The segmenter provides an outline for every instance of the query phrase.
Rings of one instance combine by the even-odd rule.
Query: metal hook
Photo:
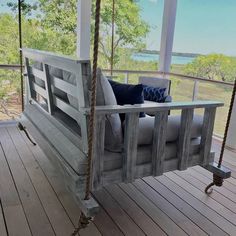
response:
[[[205,189],[205,193],[209,195],[213,192],[213,188],[211,188],[215,185],[214,182],[210,183]]]
[[[30,137],[26,129],[26,127],[24,127],[19,121],[18,126],[19,130],[24,132],[29,141],[35,146],[36,146],[36,144]]]

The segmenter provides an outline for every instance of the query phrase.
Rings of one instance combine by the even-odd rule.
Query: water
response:
[[[131,57],[133,60],[138,61],[151,62],[155,61],[155,62],[159,61],[159,55],[157,54],[138,53],[134,53]],[[180,56],[172,56],[172,64],[180,64],[184,65],[190,63],[195,59],[194,57]]]

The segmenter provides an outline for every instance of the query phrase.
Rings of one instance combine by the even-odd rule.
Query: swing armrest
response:
[[[225,104],[224,103],[217,101],[195,101],[193,102],[181,102],[161,103],[155,103],[128,105],[126,105],[122,106],[118,105],[96,106],[96,114],[99,115],[105,114],[124,113],[131,113],[144,112],[146,113],[151,111],[152,112],[164,111],[169,110],[178,110],[187,109],[206,108],[221,107]],[[81,111],[88,115],[90,114],[90,109],[88,108],[83,108],[85,109],[81,109]]]

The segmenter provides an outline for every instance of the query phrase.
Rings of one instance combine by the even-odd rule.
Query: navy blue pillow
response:
[[[141,84],[136,85],[124,84],[116,82],[112,80],[109,80],[109,81],[111,85],[117,101],[118,106],[119,105],[132,104],[130,105],[137,104],[143,104],[144,102],[143,89],[143,85]],[[125,117],[125,115],[124,114],[120,114],[121,120],[124,121]],[[140,117],[145,117],[145,113],[144,112],[140,112]]]
[[[150,101],[158,102],[160,103],[165,101],[166,95],[165,97],[166,88],[152,87],[145,85],[143,85],[143,87],[144,99]]]

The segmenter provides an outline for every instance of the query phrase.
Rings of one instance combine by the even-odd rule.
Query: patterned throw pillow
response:
[[[144,99],[149,101],[158,102],[160,103],[165,101],[166,96],[165,95],[166,88],[151,87],[149,86],[143,85],[143,87]]]

